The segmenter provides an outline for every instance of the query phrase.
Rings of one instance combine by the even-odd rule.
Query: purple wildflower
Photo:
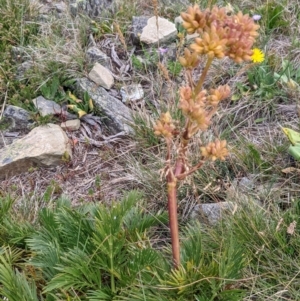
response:
[[[260,20],[262,16],[257,14],[256,14],[252,16],[252,19],[255,21],[259,21]]]
[[[168,48],[164,48],[160,47],[159,48],[158,50],[160,54],[165,54],[168,50]]]

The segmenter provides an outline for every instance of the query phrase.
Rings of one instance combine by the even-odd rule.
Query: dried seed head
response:
[[[210,116],[206,108],[206,97],[207,91],[203,90],[195,96],[193,96],[192,91],[190,87],[186,86],[187,87],[181,87],[179,91],[180,93],[179,107],[186,116],[190,118],[190,120],[196,124],[198,128],[202,130],[206,130],[210,124]]]
[[[201,107],[202,106],[196,105],[190,113],[189,115],[192,121],[194,121],[197,125],[198,128],[203,131],[208,130],[206,129],[210,126],[211,122],[210,118],[206,110]]]
[[[180,101],[184,100],[185,101],[190,101],[191,98],[192,100],[192,91],[191,87],[187,86],[182,86],[184,87],[180,87],[179,91],[180,97]]]
[[[193,34],[194,33],[199,29],[203,28],[206,24],[206,13],[201,11],[198,5],[194,5],[193,7],[188,8],[186,13],[181,13],[181,16],[183,20],[182,24],[189,34]]]
[[[183,67],[187,68],[188,69],[193,69],[198,66],[198,65],[200,61],[196,52],[192,52],[187,48],[185,48],[184,51],[184,55],[183,57],[179,57],[179,61]]]
[[[227,85],[223,85],[225,86],[220,86],[216,89],[212,89],[209,91],[209,95],[207,98],[209,104],[213,106],[217,106],[219,103],[221,101],[227,98],[230,94],[230,87]]]
[[[249,14],[243,15],[242,11],[237,13],[239,14],[233,15],[234,23],[241,25],[242,29],[241,30],[245,36],[248,36],[253,39],[253,41],[257,38],[259,34],[258,35],[257,31],[260,27],[259,25],[254,22],[253,18],[249,17]]]
[[[228,41],[227,46],[227,50],[226,55],[238,63],[251,60],[251,57],[253,53],[252,49],[255,39],[258,35],[257,31],[260,25],[255,24],[254,20],[247,15],[243,15],[240,11],[237,15],[233,15],[231,19],[228,23],[227,32],[227,39]]]
[[[208,27],[204,33],[203,32],[202,38],[195,38],[195,43],[191,44],[190,48],[199,54],[206,54],[211,58],[222,58],[225,56],[225,52],[226,48],[225,48],[227,41],[225,37],[224,39],[225,34],[224,30],[212,24],[209,29]]]
[[[206,12],[206,16],[207,24],[209,25],[214,22],[222,23],[226,21],[228,18],[227,11],[226,7],[218,8],[220,7],[214,6],[211,10],[207,9]]]
[[[227,56],[238,63],[245,61],[251,60],[252,53],[252,48],[255,40],[258,35],[257,31],[259,27],[251,17],[240,12],[235,15],[228,15],[225,8],[214,7],[210,10],[201,11],[198,5],[191,7],[189,7],[186,13],[182,13],[181,15],[184,21],[183,24],[189,34],[196,32],[200,33],[200,37],[195,39],[195,42],[189,47],[198,54],[206,54],[212,58],[221,58]],[[188,61],[186,57],[181,59],[183,66],[188,65]]]
[[[169,112],[168,112],[161,114],[160,118],[156,123],[153,128],[154,128],[154,131],[155,135],[164,137],[167,139],[172,138],[175,129],[175,125],[173,123],[171,116]]]
[[[166,80],[170,82],[171,81],[168,70],[161,62],[158,62],[157,67],[158,65],[159,70],[161,71],[163,76]]]
[[[227,142],[224,140],[221,141],[217,139],[216,138],[215,142],[211,142],[207,144],[208,145],[204,147],[200,147],[201,152],[203,157],[208,160],[214,161],[218,159],[223,160],[225,160],[225,157],[228,156],[228,151],[226,147]]]

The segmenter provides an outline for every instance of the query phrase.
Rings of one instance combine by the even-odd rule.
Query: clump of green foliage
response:
[[[229,289],[230,283],[241,276],[246,262],[242,245],[232,239],[228,240],[221,246],[214,243],[209,246],[202,242],[207,238],[198,223],[187,226],[183,233],[182,258],[184,264],[177,270],[173,270],[170,258],[169,246],[164,241],[163,233],[159,234],[167,221],[167,213],[159,212],[154,214],[147,213],[142,205],[141,193],[132,190],[121,201],[112,203],[110,207],[99,204],[86,204],[73,209],[67,199],[58,199],[55,204],[50,203],[47,195],[47,206],[39,212],[33,222],[29,223],[20,217],[21,211],[16,215],[12,199],[2,199],[0,211],[1,227],[0,239],[2,246],[0,250],[0,295],[12,301],[23,300],[60,300],[64,298],[69,300],[147,300],[215,300],[216,295],[221,300],[236,300],[245,293],[240,289]],[[164,248],[154,247],[155,241],[159,238]]]
[[[11,301],[62,300],[94,301],[99,300],[190,300],[233,301],[246,300],[256,297],[259,301],[284,291],[287,300],[296,300],[299,289],[298,273],[299,267],[299,200],[293,202],[290,208],[282,213],[274,206],[272,212],[264,210],[257,202],[250,201],[246,204],[238,203],[234,215],[224,215],[222,220],[212,228],[194,221],[182,228],[181,265],[176,269],[172,268],[170,245],[164,234],[167,221],[167,214],[163,212],[151,213],[146,211],[141,193],[132,190],[123,199],[108,206],[101,204],[87,203],[74,208],[67,199],[61,198],[54,202],[45,195],[44,208],[33,217],[31,208],[25,204],[16,206],[11,198],[1,198],[0,215],[1,226],[0,243],[0,296]]]

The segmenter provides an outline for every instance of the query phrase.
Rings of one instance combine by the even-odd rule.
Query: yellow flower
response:
[[[265,54],[260,49],[256,48],[253,49],[253,53],[251,57],[251,58],[254,63],[259,63],[263,62],[265,58]]]

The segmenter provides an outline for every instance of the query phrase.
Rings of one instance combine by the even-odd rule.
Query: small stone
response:
[[[63,13],[67,11],[67,4],[62,1],[57,3],[56,4],[55,2],[54,7],[58,13]]]
[[[134,102],[140,100],[144,97],[144,92],[141,85],[139,84],[134,84],[130,85],[121,87],[120,91],[122,98],[122,102],[126,103],[129,102]]]
[[[31,57],[28,53],[25,48],[21,47],[12,46],[11,49],[11,53],[13,57],[14,61],[22,62],[27,61],[28,61],[32,58]]]
[[[94,63],[99,63],[103,66],[107,68],[109,68],[111,65],[111,59],[103,52],[95,46],[91,47],[87,50],[86,55],[89,62]]]
[[[113,86],[114,82],[114,79],[110,71],[99,63],[96,63],[93,68],[90,72],[88,76],[89,76],[89,78],[97,84],[105,88],[105,89],[109,89]]]
[[[190,5],[192,1],[188,0],[160,0],[160,4],[164,7],[168,7],[172,8],[173,7],[181,10],[186,9],[186,7]]]
[[[25,78],[24,77],[27,71],[28,72],[32,67],[33,69],[34,63],[31,61],[26,61],[22,63],[23,64],[18,65],[16,74],[16,78],[17,80],[21,80]]]
[[[255,188],[254,176],[252,175],[251,174],[249,178],[247,177],[242,177],[239,182],[239,186],[241,190],[246,191],[253,190],[251,189]]]
[[[192,39],[194,39],[200,36],[199,33],[194,33],[192,34],[187,34],[186,37],[187,42],[188,41]]]
[[[80,126],[80,120],[78,119],[74,119],[76,120],[68,120],[65,122],[61,123],[61,127],[62,129],[70,131],[74,131],[79,130]]]
[[[21,139],[15,141],[11,144],[6,146],[0,150],[0,179],[4,179],[10,176],[16,175],[26,171],[33,166],[54,166],[62,163],[65,157],[71,158],[72,156],[71,146],[67,136],[60,126],[53,124],[46,124],[48,125],[36,127],[27,135]]]
[[[148,19],[147,24],[143,29],[140,39],[143,42],[150,45],[160,43],[166,43],[171,40],[176,38],[177,34],[177,30],[175,24],[171,22],[164,18],[158,17],[157,19],[155,16]],[[157,24],[158,22],[158,26],[157,28]]]
[[[183,22],[183,20],[181,16],[177,16],[174,20],[175,26],[177,26],[177,27],[181,25]]]
[[[36,98],[32,100],[32,101],[39,112],[40,115],[42,116],[59,114],[61,111],[62,110],[60,105],[55,102],[54,101],[45,99],[43,96],[40,96]]]
[[[235,207],[233,202],[221,202],[219,203],[211,203],[196,205],[194,209],[191,214],[191,218],[198,218],[206,220],[209,224],[213,225],[217,223],[222,217],[222,214],[229,211],[233,211]]]

